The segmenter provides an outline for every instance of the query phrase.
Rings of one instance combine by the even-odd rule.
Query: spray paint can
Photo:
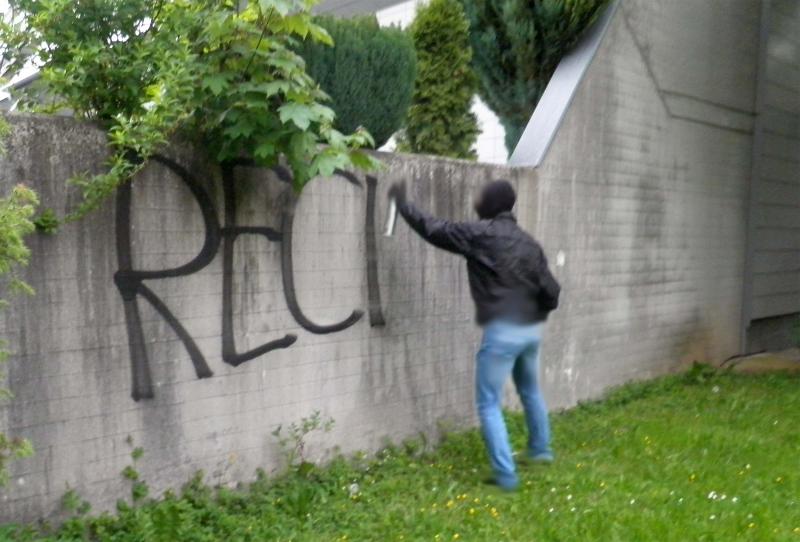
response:
[[[396,223],[397,217],[397,203],[394,198],[390,198],[389,203],[389,210],[385,229],[384,236],[389,237],[393,235]]]

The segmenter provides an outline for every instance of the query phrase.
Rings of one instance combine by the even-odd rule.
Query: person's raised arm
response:
[[[434,217],[423,211],[407,201],[405,185],[398,183],[392,186],[389,192],[389,197],[395,200],[398,211],[409,225],[413,229],[425,240],[436,247],[459,254],[467,255],[471,252],[472,240],[474,236],[474,225],[466,223],[452,222]]]

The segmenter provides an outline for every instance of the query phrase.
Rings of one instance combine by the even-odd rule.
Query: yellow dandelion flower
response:
[[[753,528],[757,525],[756,524],[752,522],[748,524],[748,528]]]
[[[461,536],[457,533],[455,533],[452,538],[454,539],[452,540],[458,540],[460,537]]]

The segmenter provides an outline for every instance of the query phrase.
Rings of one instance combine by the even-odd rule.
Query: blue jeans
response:
[[[527,453],[532,458],[552,459],[548,413],[538,382],[539,358],[542,324],[521,325],[503,322],[493,322],[485,327],[482,341],[477,357],[476,384],[476,404],[489,457],[496,481],[502,487],[511,489],[517,486],[518,480],[507,431],[502,412],[503,385],[511,374],[522,403],[529,435]]]

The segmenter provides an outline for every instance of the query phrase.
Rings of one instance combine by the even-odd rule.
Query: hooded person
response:
[[[522,456],[526,463],[549,463],[553,461],[547,408],[539,385],[539,357],[544,321],[557,306],[561,288],[549,269],[547,259],[539,243],[519,227],[512,211],[516,201],[515,191],[509,181],[497,180],[484,186],[473,206],[480,220],[471,222],[455,222],[433,217],[407,201],[405,184],[394,184],[388,194],[396,201],[398,211],[413,230],[429,243],[441,249],[462,255],[466,261],[471,294],[476,306],[476,321],[484,332],[477,356],[476,379],[476,405],[493,475],[489,482],[507,490],[516,490],[519,481],[502,411],[503,387],[508,378],[512,377],[524,409],[528,435],[527,448]]]
[[[490,220],[505,212],[511,212],[516,202],[516,195],[512,186],[508,181],[502,180],[496,180],[485,185],[475,203],[475,210],[479,217],[484,220]]]

